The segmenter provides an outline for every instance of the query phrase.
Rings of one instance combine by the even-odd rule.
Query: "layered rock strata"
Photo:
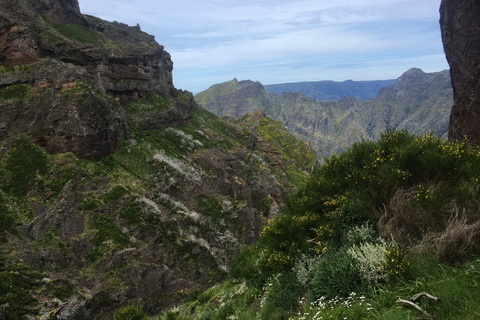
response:
[[[81,15],[77,0],[62,1],[56,0],[33,1],[29,0],[10,1],[0,0],[0,62],[2,66],[0,74],[0,122],[0,139],[9,143],[21,133],[29,135],[31,141],[43,147],[50,153],[73,152],[77,157],[98,160],[115,151],[117,139],[127,137],[128,131],[121,106],[147,98],[153,94],[168,98],[171,103],[167,112],[156,112],[143,116],[151,119],[144,129],[159,128],[180,125],[190,118],[197,107],[191,94],[177,91],[173,85],[172,77],[173,63],[169,54],[155,41],[154,37],[141,31],[139,26],[130,27],[116,22],[111,23],[94,17]],[[141,127],[145,121],[137,124]]]

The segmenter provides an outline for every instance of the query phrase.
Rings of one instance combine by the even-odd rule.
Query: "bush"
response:
[[[8,156],[6,160],[5,168],[6,176],[3,178],[5,182],[5,190],[18,196],[24,196],[33,185],[38,175],[46,172],[48,168],[48,158],[45,152],[39,147],[28,141],[28,138],[25,134],[13,142],[8,152]]]
[[[265,290],[265,295],[262,300],[262,304],[264,309],[264,313],[272,313],[273,310],[279,311],[288,310],[295,310],[298,306],[298,300],[297,298],[299,293],[300,285],[294,273],[292,272],[285,272],[274,278],[272,282],[268,284]]]
[[[311,302],[323,297],[331,299],[337,296],[346,297],[352,292],[365,292],[367,285],[367,283],[363,281],[358,272],[357,262],[348,252],[348,248],[343,247],[336,251],[329,251],[318,264],[314,272],[313,277],[309,285],[309,298]]]
[[[359,245],[355,245],[348,249],[348,253],[356,262],[356,266],[360,276],[365,281],[373,285],[386,280],[388,276],[385,264],[386,262],[385,257],[387,250],[387,248],[391,246],[384,240],[380,238],[377,242],[366,242]]]
[[[116,310],[113,319],[116,320],[141,320],[148,319],[148,315],[144,312],[142,308],[137,305],[129,305]]]

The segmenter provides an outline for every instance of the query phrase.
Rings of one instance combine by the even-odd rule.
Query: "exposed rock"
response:
[[[114,109],[108,102],[101,79],[92,77],[85,68],[53,59],[43,59],[34,65],[29,72],[22,71],[18,73],[14,72],[0,75],[0,84],[10,86],[25,84],[31,87],[32,95],[6,100],[0,109],[0,139],[9,141],[22,133],[28,134],[33,142],[42,147],[49,153],[58,153],[71,152],[80,158],[99,160],[104,156],[113,153],[116,148],[118,138],[126,137],[128,130],[123,117],[123,113],[119,108]]]
[[[173,63],[169,54],[155,41],[154,37],[141,31],[138,26],[132,27],[116,22],[109,22],[81,14],[77,0],[60,1],[56,0],[22,0],[14,1],[0,0],[0,62],[6,69],[0,76],[0,89],[22,84],[34,86],[29,95],[3,101],[0,110],[0,140],[12,141],[21,133],[27,133],[33,142],[41,146],[50,153],[73,152],[77,157],[96,160],[115,152],[118,138],[125,138],[128,132],[123,113],[117,102],[123,105],[147,98],[153,93],[170,99],[170,106],[160,112],[143,112],[137,115],[134,123],[144,129],[154,129],[180,125],[186,122],[198,107],[189,92],[180,93],[174,88],[172,78]]]
[[[467,138],[469,142],[476,145],[480,145],[480,67],[479,63],[480,57],[480,37],[478,31],[480,28],[480,22],[478,18],[480,14],[480,7],[476,1],[472,0],[462,1],[446,0],[442,0],[440,11],[440,22],[445,53],[450,67],[451,79],[454,92],[454,105],[451,113],[448,136],[450,141],[461,140]]]

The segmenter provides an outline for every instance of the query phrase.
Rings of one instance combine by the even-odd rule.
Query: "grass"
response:
[[[95,44],[101,39],[97,32],[86,27],[74,24],[70,24],[52,23],[53,28],[60,33],[60,34],[73,41],[77,41],[81,43],[90,44]]]

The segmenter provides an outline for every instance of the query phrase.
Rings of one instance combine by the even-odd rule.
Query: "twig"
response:
[[[422,296],[425,296],[433,300],[437,301],[441,301],[441,299],[437,297],[435,297],[425,292],[422,292],[418,294],[411,298],[413,299],[410,300],[415,301]]]
[[[413,302],[411,301],[399,298],[396,302],[398,303],[402,303],[407,304],[413,307],[421,312],[427,317],[431,318],[432,317],[429,313],[425,311],[419,306]]]

